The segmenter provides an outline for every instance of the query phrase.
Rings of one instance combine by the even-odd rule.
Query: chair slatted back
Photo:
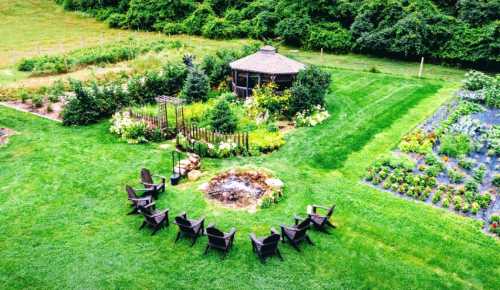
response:
[[[141,171],[141,181],[145,183],[152,184],[153,184],[153,180],[151,174],[151,173],[148,169],[144,168]]]
[[[278,234],[271,234],[271,235],[265,238],[262,242],[263,244],[260,250],[263,256],[273,255],[275,253],[280,241],[280,235]]]
[[[195,234],[193,227],[190,221],[185,218],[181,216],[177,216],[175,219],[175,220],[181,231],[190,234]]]
[[[138,198],[136,194],[134,189],[131,186],[127,185],[126,184],[126,189],[128,196],[129,200],[130,199]]]
[[[226,247],[227,243],[226,244],[225,234],[216,228],[214,227],[208,227],[206,230],[207,235],[209,242],[209,244],[213,245],[217,247],[224,248]]]
[[[297,240],[299,240],[305,237],[306,233],[310,226],[311,221],[309,217],[305,219],[301,222],[301,223],[294,227],[298,230],[295,233],[294,239]]]

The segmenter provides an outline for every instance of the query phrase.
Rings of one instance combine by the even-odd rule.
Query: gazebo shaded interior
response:
[[[268,83],[272,82],[276,83],[277,87],[277,91],[282,91],[292,86],[292,83],[295,77],[295,74],[274,75],[251,72],[232,70],[232,82],[233,90],[238,96],[247,98],[245,97],[251,96],[253,88],[259,85]]]
[[[298,73],[305,65],[287,57],[277,53],[275,48],[271,46],[263,46],[258,52],[235,61],[230,64],[231,69],[232,85],[233,91],[239,96],[245,98],[251,96],[253,89],[257,86],[272,82],[276,83],[278,92],[282,91],[292,86],[293,81]]]

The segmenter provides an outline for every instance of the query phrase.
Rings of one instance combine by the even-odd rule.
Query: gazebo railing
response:
[[[232,84],[233,92],[238,96],[240,96],[245,98],[249,97],[252,93],[252,89],[244,86],[237,86],[233,80]]]

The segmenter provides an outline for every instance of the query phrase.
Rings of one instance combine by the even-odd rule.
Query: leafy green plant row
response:
[[[35,74],[56,74],[69,72],[81,67],[91,65],[97,65],[107,63],[116,63],[121,61],[133,59],[142,54],[152,51],[158,52],[168,48],[179,48],[183,44],[179,41],[158,40],[152,41],[142,41],[131,39],[117,42],[104,45],[78,49],[62,55],[44,55],[31,58],[26,58],[20,61],[17,67],[19,71],[31,72]]]

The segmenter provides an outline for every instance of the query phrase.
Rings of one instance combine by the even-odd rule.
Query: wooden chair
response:
[[[283,225],[280,226],[281,228],[282,241],[285,243],[287,240],[297,251],[301,252],[298,246],[304,240],[308,242],[309,244],[313,245],[312,241],[307,234],[307,230],[309,229],[311,222],[310,218],[303,219],[302,222],[298,223],[299,217],[295,217],[295,226],[290,227]]]
[[[336,206],[334,204],[332,207],[328,207],[316,205],[311,205],[311,212],[307,214],[311,220],[311,224],[317,229],[326,233],[328,233],[327,228],[330,227],[334,229],[337,227],[331,223],[330,220],[331,217],[334,212]],[[321,209],[326,210],[326,215],[321,215],[317,213],[317,209]]]
[[[160,192],[164,192],[165,190],[166,177],[158,175],[152,175],[150,171],[148,169],[144,168],[141,171],[141,182],[144,186],[147,193],[151,195],[156,199],[157,199]],[[153,177],[153,176],[156,177],[160,178],[160,183],[155,183]]]
[[[227,233],[225,233],[216,228],[212,223],[206,228],[206,232],[208,239],[208,243],[205,250],[204,254],[206,254],[210,248],[221,250],[224,254],[222,258],[226,256],[233,244],[236,231],[234,227]]]
[[[142,197],[137,195],[137,191],[145,192],[148,190],[142,190],[134,189],[130,186],[126,184],[126,190],[128,195],[128,199],[131,203],[132,208],[134,209],[132,211],[128,213],[129,215],[134,214],[138,214],[139,212],[139,207],[144,206],[145,206],[152,203],[152,197],[150,196],[144,196]]]
[[[168,215],[169,209],[165,209],[161,211],[147,211],[143,209],[145,208],[141,206],[140,211],[144,217],[144,220],[142,224],[139,229],[141,229],[147,226],[153,230],[152,235],[153,235],[158,231],[163,228],[169,225],[169,220]]]
[[[196,220],[188,219],[186,213],[183,213],[176,217],[174,223],[179,226],[179,231],[175,240],[176,243],[182,235],[187,236],[192,239],[191,247],[194,245],[198,237],[204,235],[204,218]]]
[[[279,233],[273,228],[271,228],[271,233],[269,236],[260,238],[256,237],[254,233],[250,233],[250,238],[252,245],[252,249],[257,255],[260,259],[263,264],[267,258],[276,255],[283,261],[284,260],[278,248],[280,237]]]

